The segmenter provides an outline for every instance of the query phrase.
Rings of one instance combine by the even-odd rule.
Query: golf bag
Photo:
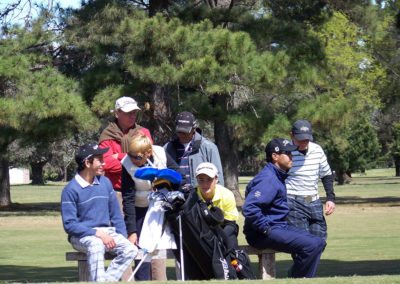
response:
[[[178,220],[180,215],[181,221],[183,254],[185,273],[186,279],[193,280],[226,279],[237,279],[236,272],[231,264],[230,254],[224,243],[223,231],[219,224],[223,223],[223,213],[219,208],[215,207],[208,209],[206,204],[199,199],[195,190],[191,190],[186,199],[185,203],[178,208],[166,213],[166,218],[176,239],[178,239],[180,234]],[[175,257],[180,261],[179,249],[175,253]]]

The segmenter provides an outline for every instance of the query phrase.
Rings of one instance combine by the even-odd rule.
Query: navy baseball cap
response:
[[[75,156],[75,159],[78,164],[79,164],[88,159],[94,156],[98,155],[102,155],[108,151],[110,149],[108,148],[100,148],[97,144],[93,143],[90,143],[80,146]]]
[[[269,156],[274,153],[281,154],[281,153],[290,152],[297,150],[298,147],[297,146],[292,144],[290,140],[282,138],[274,138],[268,143],[265,149],[267,156]]]
[[[196,120],[193,114],[190,112],[184,111],[186,112],[182,112],[177,115],[175,123],[176,123],[176,132],[190,133],[192,130],[192,129],[196,127]]]
[[[298,120],[293,124],[292,129],[292,133],[295,139],[300,141],[304,140],[308,140],[313,141],[313,135],[311,124],[309,121],[305,120]]]

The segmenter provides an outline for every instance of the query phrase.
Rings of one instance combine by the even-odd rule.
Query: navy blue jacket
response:
[[[289,211],[287,200],[286,189],[284,180],[285,180],[288,174],[269,162],[249,183],[246,189],[246,197],[242,212],[245,218],[244,233],[247,237],[254,236],[267,235],[269,230],[274,226],[279,226],[283,227],[287,226],[287,222],[285,219]]]

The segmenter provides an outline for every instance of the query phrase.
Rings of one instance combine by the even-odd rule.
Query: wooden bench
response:
[[[269,249],[259,250],[249,246],[245,245],[243,246],[239,246],[239,249],[243,249],[250,255],[258,255],[258,278],[265,280],[270,280],[276,278],[276,270],[275,255],[276,251]],[[86,256],[86,254],[81,252],[66,252],[66,261],[78,261],[78,269],[79,281],[89,281],[89,274]],[[168,249],[167,258],[171,259],[175,258],[172,251]],[[106,260],[112,260],[114,256],[106,252],[105,257]]]

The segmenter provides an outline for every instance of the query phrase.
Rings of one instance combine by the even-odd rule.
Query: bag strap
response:
[[[211,207],[209,209],[209,203],[204,202],[200,200],[198,201],[200,213],[208,225],[213,226],[219,225],[223,223],[224,219],[223,213],[221,209],[218,207],[213,206],[212,202],[210,203]]]

